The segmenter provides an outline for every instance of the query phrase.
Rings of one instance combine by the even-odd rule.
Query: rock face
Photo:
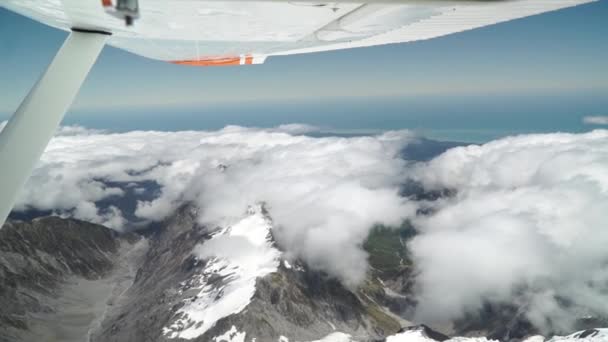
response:
[[[0,231],[0,340],[12,341],[43,340],[81,340],[103,315],[107,300],[111,299],[113,292],[121,286],[128,286],[128,268],[122,267],[124,263],[122,259],[137,245],[138,237],[133,235],[118,236],[119,234],[105,227],[76,220],[47,217],[25,222],[14,221],[6,224]]]
[[[184,304],[180,301],[187,296],[179,293],[180,286],[196,275],[203,265],[192,256],[192,252],[197,243],[210,238],[210,233],[205,227],[201,227],[196,224],[196,212],[191,208],[182,208],[172,217],[162,224],[160,229],[150,236],[150,247],[143,263],[138,270],[134,283],[125,294],[125,300],[111,312],[107,315],[107,319],[102,323],[99,333],[93,336],[93,340],[104,341],[164,341],[163,328],[170,320],[174,312]]]

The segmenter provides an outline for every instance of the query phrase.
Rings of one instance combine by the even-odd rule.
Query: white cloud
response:
[[[91,129],[78,125],[69,125],[67,126],[60,126],[55,134],[57,136],[83,135],[101,133],[105,130]],[[8,122],[7,120],[3,121],[0,121],[0,132],[2,131]]]
[[[67,126],[60,126],[54,136],[65,136],[90,135],[104,133],[104,130],[94,129],[87,128],[79,125],[71,125]]]
[[[608,116],[587,116],[583,118],[583,122],[586,124],[595,125],[608,125]]]
[[[278,126],[276,130],[292,134],[302,134],[320,131],[321,129],[322,128],[316,126],[305,124],[301,124],[295,123],[297,124],[286,124]]]
[[[275,223],[275,237],[290,253],[303,258],[312,266],[338,276],[347,284],[355,284],[363,278],[366,270],[366,254],[360,247],[373,223],[397,224],[415,209],[397,194],[406,162],[398,157],[399,150],[412,138],[408,132],[391,132],[374,137],[340,138],[335,137],[317,138],[293,135],[292,133],[313,128],[290,125],[272,129],[257,129],[232,126],[213,132],[134,132],[115,134],[76,129],[53,138],[17,204],[17,208],[33,207],[38,209],[70,211],[72,216],[121,228],[124,220],[118,208],[101,208],[95,203],[112,196],[125,196],[125,191],[135,191],[138,182],[152,180],[160,184],[160,194],[156,199],[140,202],[135,213],[138,217],[150,220],[160,220],[173,213],[177,206],[189,201],[200,205],[201,223],[220,224],[234,221],[250,205],[261,201],[265,202]]]
[[[454,148],[416,170],[417,176],[428,188],[448,188],[457,190],[457,196],[434,203],[436,212],[430,216],[417,218],[416,225],[422,233],[409,244],[418,270],[419,319],[425,320],[446,321],[480,309],[484,300],[519,304],[536,326],[547,329],[568,329],[575,318],[589,314],[608,314],[608,201],[608,131],[597,130],[586,134],[561,134],[527,135],[502,139],[484,145]]]

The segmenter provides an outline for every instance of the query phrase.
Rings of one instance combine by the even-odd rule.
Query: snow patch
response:
[[[284,260],[283,263],[285,268],[287,269],[291,269],[292,267],[290,263],[286,260]]]
[[[556,336],[546,342],[601,342],[608,341],[608,328],[602,328],[600,329],[590,329],[582,331],[577,332],[573,334],[566,336]]]
[[[352,340],[351,335],[339,332],[334,332],[319,340],[311,341],[309,342],[354,342],[356,341]]]
[[[455,337],[444,341],[447,342],[500,342],[500,341],[492,339],[488,339],[485,337]]]
[[[429,337],[421,330],[409,330],[387,337],[386,342],[438,342],[434,339]],[[455,337],[444,341],[447,342],[499,342],[495,340],[489,340],[485,337]]]
[[[387,337],[386,342],[436,342],[435,340],[428,337],[420,330],[409,330]]]
[[[215,342],[245,342],[246,333],[244,332],[239,332],[235,326],[233,325],[230,330],[227,331],[222,335],[214,337],[213,340]]]
[[[397,298],[408,298],[408,297],[400,293],[396,292],[390,288],[386,286],[383,286],[384,293],[388,296],[390,297]]]
[[[527,338],[522,342],[545,342],[545,338],[543,336],[539,335],[534,335],[536,336],[532,336]]]
[[[246,217],[231,226],[222,229],[202,244],[197,246],[193,252],[199,260],[206,260],[207,264],[202,272],[185,282],[180,290],[181,293],[194,290],[196,294],[183,300],[184,306],[175,313],[176,318],[171,325],[163,328],[163,334],[170,338],[192,339],[202,335],[224,317],[241,312],[250,302],[255,292],[256,278],[264,276],[277,270],[281,253],[274,247],[271,235],[272,221],[266,216],[262,205],[258,204],[249,208]]]

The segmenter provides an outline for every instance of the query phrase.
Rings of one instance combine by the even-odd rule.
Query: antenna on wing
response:
[[[106,12],[116,17],[125,21],[126,26],[132,26],[135,19],[139,18],[139,7],[138,0],[102,0],[102,4]],[[113,2],[113,1],[115,1],[115,6]]]

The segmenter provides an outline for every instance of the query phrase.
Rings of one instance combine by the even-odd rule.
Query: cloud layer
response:
[[[335,137],[315,138],[293,134],[314,129],[307,126],[290,125],[272,129],[229,127],[215,132],[135,132],[112,134],[76,128],[63,129],[51,142],[38,167],[29,181],[17,205],[18,209],[32,208],[67,212],[72,216],[121,229],[125,223],[125,214],[116,205],[103,207],[99,204],[111,198],[119,199],[147,191],[141,184],[152,181],[159,185],[153,199],[139,200],[134,215],[144,220],[160,220],[173,213],[177,207],[187,202],[195,202],[201,209],[200,222],[210,224],[229,224],[241,218],[248,206],[263,201],[276,224],[275,237],[290,255],[304,258],[310,266],[327,271],[349,284],[357,284],[365,275],[366,255],[360,247],[373,223],[397,224],[415,211],[414,207],[398,195],[405,163],[398,155],[403,146],[413,138],[406,132],[391,132],[375,137],[339,138]]]
[[[583,118],[583,122],[586,124],[595,125],[608,125],[608,116],[587,116]]]
[[[434,203],[436,211],[433,215],[417,218],[416,225],[422,233],[409,244],[420,272],[418,280],[420,302],[418,315],[423,320],[446,321],[460,316],[466,312],[474,313],[487,301],[519,304],[536,326],[549,330],[568,330],[575,319],[587,315],[608,314],[608,183],[608,131],[595,131],[587,134],[561,134],[529,135],[502,139],[484,145],[454,148],[416,170],[417,177],[428,189],[457,189],[457,196]]]
[[[18,209],[32,208],[54,211],[121,229],[131,219],[117,203],[128,197],[135,197],[133,216],[142,220],[162,220],[182,204],[192,202],[200,207],[200,222],[208,224],[229,225],[241,219],[248,206],[263,200],[274,221],[274,235],[288,256],[303,258],[312,267],[326,271],[350,285],[355,285],[366,275],[366,254],[360,247],[374,222],[397,226],[404,218],[411,218],[420,234],[408,245],[419,271],[417,280],[418,320],[428,323],[451,320],[476,311],[487,301],[517,304],[536,326],[551,330],[568,330],[576,317],[599,314],[608,315],[608,165],[608,130],[599,130],[584,134],[525,135],[497,140],[484,145],[453,148],[429,162],[412,166],[397,155],[413,138],[409,132],[389,132],[378,136],[345,138],[332,137],[314,138],[297,134],[314,131],[314,126],[289,125],[271,129],[231,127],[211,132],[134,132],[114,134],[77,128],[63,128],[52,141],[19,200]],[[408,201],[399,196],[399,188],[406,178],[413,178],[429,189],[455,189],[455,196],[428,203]],[[433,214],[416,217],[416,208],[432,206]]]

